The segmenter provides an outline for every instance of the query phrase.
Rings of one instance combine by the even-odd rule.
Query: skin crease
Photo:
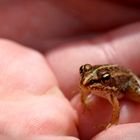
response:
[[[0,90],[0,131],[2,136],[10,135],[6,139],[17,139],[18,136],[23,137],[24,140],[29,139],[33,140],[50,139],[56,140],[60,139],[77,140],[75,139],[88,140],[110,139],[116,137],[123,139],[130,138],[136,138],[140,137],[138,131],[140,127],[140,116],[139,112],[140,104],[125,100],[121,101],[121,109],[120,122],[122,124],[104,131],[94,127],[110,120],[111,111],[111,107],[108,102],[100,98],[94,97],[91,103],[90,110],[84,113],[84,109],[81,103],[79,92],[73,93],[73,89],[78,86],[79,73],[78,72],[80,65],[87,63],[95,64],[104,63],[117,63],[133,70],[136,74],[140,75],[139,59],[140,61],[140,23],[138,22],[140,18],[138,6],[139,1],[134,2],[132,8],[129,4],[133,3],[129,0],[128,6],[126,0],[122,4],[115,1],[113,3],[110,1],[105,2],[99,1],[78,1],[76,2],[67,0],[68,3],[64,5],[61,3],[57,6],[57,1],[35,1],[31,0],[27,1],[1,1],[0,24],[0,37],[15,40],[16,42],[3,39],[0,40],[0,81],[1,85]],[[88,34],[97,32],[102,34],[95,38]],[[98,10],[99,8],[107,11],[99,13]],[[106,18],[106,12],[110,13]],[[41,49],[44,55],[39,52]],[[96,5],[93,9],[91,5]],[[49,135],[55,136],[50,138]],[[84,38],[83,36],[89,36]],[[73,11],[70,10],[72,7]],[[20,42],[21,44],[15,43]]]

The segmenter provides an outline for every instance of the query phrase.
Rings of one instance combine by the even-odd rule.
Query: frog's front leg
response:
[[[107,128],[111,127],[113,125],[117,125],[119,120],[120,111],[120,107],[119,102],[116,96],[112,94],[110,94],[108,98],[108,99],[111,104],[113,108],[112,113],[112,117],[110,123],[105,127]]]
[[[82,93],[81,98],[82,103],[87,109],[89,105],[88,96],[86,93]]]
[[[93,98],[90,96],[94,96],[89,92],[91,91],[85,90],[80,91],[82,92],[81,95],[81,99],[82,103],[86,109],[88,109],[91,102],[91,98]]]

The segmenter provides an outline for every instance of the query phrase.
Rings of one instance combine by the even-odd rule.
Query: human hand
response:
[[[140,20],[140,8],[139,10],[140,1],[138,0],[93,0],[95,1],[89,0],[64,0],[66,1],[50,0],[45,1],[43,0],[39,0],[33,1],[35,0],[21,1],[14,0],[12,1],[9,0],[1,2],[0,21],[0,36],[6,38],[14,40],[20,43],[30,47],[35,48],[44,52],[48,48],[56,46],[60,44],[67,43],[74,40],[80,40],[83,38],[88,39],[89,37],[93,38],[93,34],[98,34],[106,32],[106,31],[115,29],[119,27],[137,22]]]
[[[116,127],[112,127],[97,135],[101,130],[99,126],[107,122],[109,122],[112,108],[108,102],[103,99],[94,97],[92,102],[90,106],[90,110],[85,112],[82,104],[78,95],[73,97],[73,94],[70,94],[78,82],[78,68],[83,64],[89,63],[94,65],[99,64],[115,63],[131,69],[138,75],[140,70],[139,64],[140,56],[140,46],[139,48],[140,43],[139,39],[140,35],[138,29],[138,24],[128,26],[106,34],[95,39],[86,41],[82,41],[78,43],[74,43],[69,45],[65,45],[60,48],[52,50],[46,57],[58,80],[62,90],[64,91],[65,95],[69,98],[74,97],[72,99],[72,103],[77,110],[79,117],[79,132],[82,140],[93,138],[94,140],[113,139],[127,139],[131,137],[139,138],[139,131],[137,131],[139,127],[140,114],[135,112],[139,111],[140,104],[131,101],[125,100],[120,101],[121,106],[121,110],[119,123],[123,124],[125,125],[119,125]],[[63,59],[66,55],[68,59]],[[64,72],[62,74],[62,67]],[[59,64],[59,59],[61,61]]]
[[[111,138],[117,135],[121,138],[125,138],[131,129],[131,136],[139,136],[138,130],[139,124],[121,125],[110,129],[101,133],[95,137],[96,133],[100,130],[94,128],[95,123],[100,125],[103,119],[102,116],[105,115],[107,121],[111,112],[110,105],[105,101],[101,99],[97,99],[94,101],[95,107],[91,110],[92,114],[84,114],[83,111],[79,96],[71,95],[73,89],[78,86],[78,72],[79,66],[85,63],[97,64],[102,63],[117,63],[130,68],[138,74],[140,69],[138,65],[139,59],[139,45],[140,43],[138,38],[140,37],[138,29],[140,28],[139,23],[131,25],[99,37],[95,39],[90,39],[67,45],[51,50],[45,54],[46,59],[38,53],[34,51],[26,49],[19,45],[16,45],[10,42],[1,40],[1,55],[2,64],[1,62],[2,76],[1,93],[6,93],[1,95],[1,114],[4,114],[1,122],[5,122],[1,127],[3,134],[7,134],[16,136],[19,135],[40,135],[42,134],[47,135],[71,135],[75,137],[79,134],[81,139],[88,139],[92,137],[95,139]],[[122,106],[120,122],[122,123],[135,122],[139,122],[139,115],[134,113],[139,111],[139,105],[128,101],[122,101]],[[63,95],[64,93],[71,102],[70,104]],[[71,103],[77,110],[77,114],[73,108],[72,109]],[[119,134],[120,126],[123,133]],[[59,90],[58,85],[60,86],[63,93]],[[79,133],[77,130],[77,123],[79,128]],[[131,49],[131,54],[127,51]],[[58,134],[57,130],[61,128]],[[135,49],[131,47],[135,45]],[[49,127],[53,125],[53,129]],[[66,57],[67,55],[67,59],[63,59]],[[2,109],[6,107],[6,110]],[[90,126],[86,125],[90,123]],[[73,137],[68,139],[74,139]],[[97,112],[100,108],[102,109]],[[78,115],[80,116],[78,120]]]

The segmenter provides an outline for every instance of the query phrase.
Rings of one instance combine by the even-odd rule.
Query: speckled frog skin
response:
[[[84,64],[86,65],[82,65],[79,70],[80,72],[80,87],[82,91],[81,98],[82,102],[86,107],[88,104],[88,102],[89,98],[87,98],[90,94],[90,96],[93,95],[99,96],[108,100],[111,104],[113,108],[112,117],[111,121],[110,122],[106,127],[107,128],[115,124],[118,124],[120,112],[119,99],[121,99],[124,97],[137,102],[140,102],[140,81],[138,77],[132,72],[129,70],[117,65],[105,64],[107,65],[95,65],[93,66],[89,64]]]

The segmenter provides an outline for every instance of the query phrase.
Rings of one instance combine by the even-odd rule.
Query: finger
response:
[[[79,134],[81,139],[90,139],[98,133],[102,131],[108,125],[111,120],[112,111],[112,107],[110,103],[108,101],[98,97],[94,96],[93,97],[88,107],[87,108],[81,103],[79,94],[78,96],[73,99],[72,102],[72,103],[77,110],[77,111],[79,115]],[[135,123],[140,121],[140,115],[139,111],[140,107],[140,104],[129,100],[125,100],[125,99],[121,101],[120,102],[121,109],[120,112],[119,124]],[[110,130],[112,128],[111,126]],[[136,114],[137,111],[137,116]]]
[[[136,1],[135,3],[134,1],[130,3],[128,1],[124,2],[125,0],[122,2],[116,0],[110,1],[111,0],[105,1],[100,1],[96,0],[92,1],[74,1],[66,0],[65,2],[61,3],[55,0],[51,1],[50,2],[56,5],[68,13],[69,15],[76,16],[80,22],[84,24],[82,29],[81,30],[87,29],[88,32],[97,31],[102,31],[116,27],[121,25],[128,24],[134,22],[139,21],[140,17],[139,12],[140,12],[138,8],[135,7],[139,7],[139,3],[138,5]],[[131,4],[130,5],[130,6],[127,5]],[[136,5],[136,6],[133,5],[137,4]],[[100,13],[99,11],[100,8]]]
[[[4,96],[5,94],[3,93],[6,93],[6,97],[9,94],[14,94],[14,93],[19,95],[24,93],[25,94],[29,93],[36,94],[42,94],[44,93],[50,88],[57,85],[56,79],[50,69],[47,65],[47,63],[41,54],[33,50],[25,48],[25,47],[13,42],[6,40],[1,39],[0,42],[0,61],[1,59],[0,68],[0,84],[1,82],[0,91],[0,96]]]
[[[106,130],[102,132],[95,137],[92,138],[92,140],[104,140],[108,139],[106,140],[118,139],[129,140],[133,139],[134,140],[138,140],[140,136],[139,130],[140,128],[140,124],[138,123],[132,123],[128,124],[120,125],[116,127],[114,127],[111,129]]]
[[[139,24],[133,24],[135,25],[128,26],[109,33],[99,37],[92,40],[82,41],[78,43],[74,43],[70,45],[61,47],[56,50],[52,50],[46,57],[59,82],[62,89],[67,97],[72,97],[71,93],[75,86],[78,86],[79,82],[78,78],[79,78],[78,70],[81,65],[87,63],[93,64],[116,63],[128,68],[132,69],[135,73],[139,74],[140,70],[140,67],[138,66],[140,57],[140,40],[139,42],[140,35],[138,31],[140,26]],[[102,123],[110,121],[111,111],[112,110],[111,106],[108,102],[101,99],[93,98],[93,104],[91,104],[91,110],[84,112],[83,104],[82,106],[81,104],[80,96],[75,102],[74,106],[78,106],[77,110],[79,114],[79,123],[80,133],[85,140],[96,134],[100,129],[95,128],[95,126],[102,125]],[[129,103],[125,103],[129,110],[125,110],[122,116],[122,123],[134,121],[138,121],[140,117],[134,119],[134,114],[132,110],[139,109],[138,105],[137,108],[131,104],[131,110],[128,104]],[[129,114],[126,118],[125,114],[129,112]],[[67,56],[65,60],[65,56]]]
[[[0,24],[0,37],[11,39],[19,42],[27,46],[32,46],[32,48],[36,48],[39,50],[45,50],[49,47],[56,46],[56,44],[64,43],[65,42],[76,38],[76,36],[88,34],[92,34],[96,32],[102,32],[106,30],[126,24],[132,23],[140,20],[140,14],[139,5],[134,0],[129,4],[128,0],[124,3],[117,0],[112,0],[114,1],[109,0],[105,1],[100,0],[88,1],[80,0],[76,1],[72,0],[66,0],[61,3],[56,0],[40,1],[34,1],[34,3],[31,1],[22,1],[18,2],[18,7],[16,1],[13,1],[11,7],[11,2],[8,0],[0,5],[1,6],[0,17],[0,21],[2,21]],[[25,17],[27,18],[20,18]]]
[[[140,73],[139,61],[140,57],[140,39],[139,41],[140,35],[139,31],[140,29],[140,25],[139,23],[124,27],[115,31],[113,31],[97,38],[91,40],[87,40],[81,41],[78,43],[73,43],[69,45],[65,45],[57,49],[50,51],[50,53],[46,54],[46,58],[53,71],[59,82],[61,88],[64,92],[66,96],[70,98],[70,97],[74,95],[71,94],[73,89],[78,86],[79,82],[79,67],[84,64],[87,63],[93,64],[93,65],[97,64],[116,63],[130,69],[138,74]]]
[[[26,140],[80,140],[77,138],[72,137],[58,136],[42,136],[38,137],[29,139]]]
[[[56,87],[52,87],[54,88],[49,89],[46,93],[40,96],[35,96],[31,94],[30,95],[22,96],[21,98],[9,99],[11,98],[1,100],[0,103],[0,126],[1,134],[4,135],[12,136],[17,137],[34,136],[38,135],[65,136],[69,135],[70,136],[77,136],[77,115],[75,111],[71,106],[69,102],[63,95],[60,90]]]
[[[42,55],[32,50],[23,47],[18,44],[5,40],[1,40],[0,43],[1,47],[0,48],[0,57],[1,61],[0,65],[1,69],[0,80],[1,84],[0,89],[0,115],[1,113],[0,122],[0,126],[1,134],[5,135],[14,136],[21,136],[36,135],[36,134],[40,135],[44,134],[45,135],[68,135],[75,136],[77,135],[77,131],[76,127],[77,117],[76,113],[67,100],[63,95],[63,94],[57,87],[57,83],[55,78],[53,74]]]
[[[14,138],[6,136],[2,136],[1,134],[0,139],[5,140],[79,140],[79,139],[72,137],[58,136],[42,136],[30,137],[26,137]]]

